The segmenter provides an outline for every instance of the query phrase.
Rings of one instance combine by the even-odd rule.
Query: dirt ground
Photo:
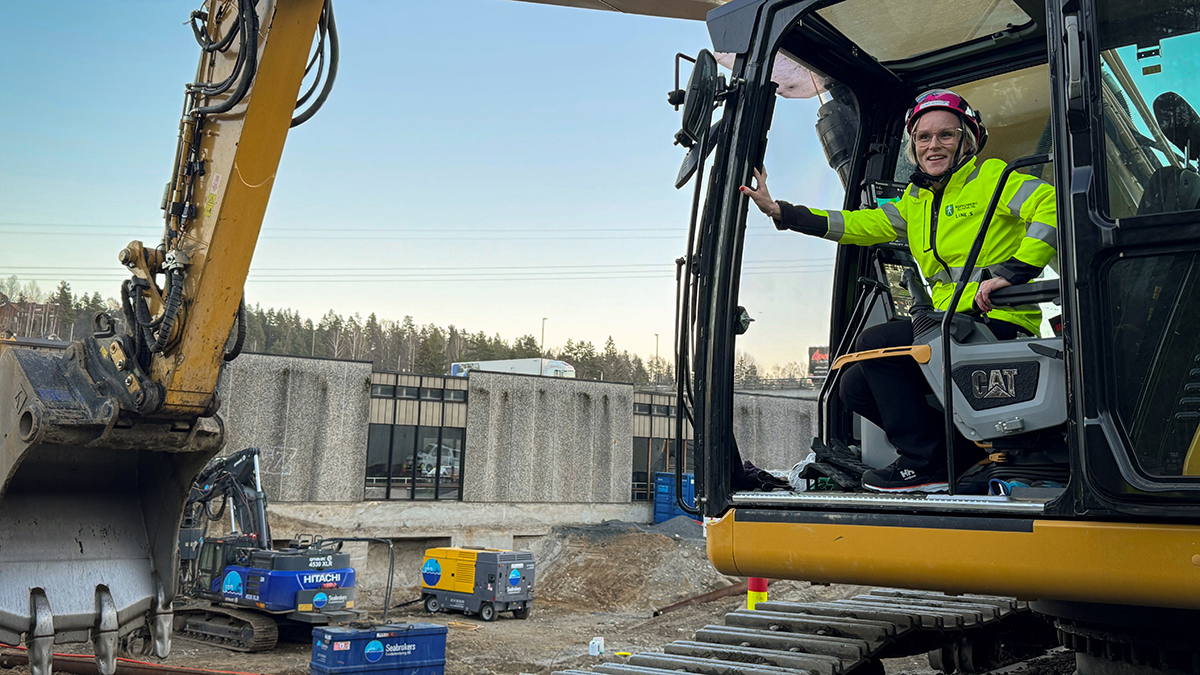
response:
[[[707,561],[699,524],[682,517],[654,527],[615,522],[593,527],[560,528],[531,547],[538,563],[535,602],[529,619],[518,620],[504,613],[491,623],[456,613],[427,614],[418,603],[389,613],[391,623],[430,622],[448,626],[446,675],[501,675],[540,674],[622,660],[621,652],[659,651],[670,641],[689,638],[704,625],[723,623],[724,614],[746,606],[744,593],[653,617],[653,610],[741,581],[718,574]],[[271,653],[241,654],[194,642],[176,640],[166,664],[250,673],[304,674],[309,671],[311,644],[282,642]],[[850,597],[868,589],[848,586],[813,586],[802,582],[781,581],[770,584],[769,599],[802,602]],[[933,675],[924,656],[885,662],[888,675]],[[605,655],[588,656],[589,642],[596,637],[604,637]],[[88,649],[62,650],[87,653]],[[24,675],[15,668],[12,675]]]

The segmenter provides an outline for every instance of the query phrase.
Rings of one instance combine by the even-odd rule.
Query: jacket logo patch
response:
[[[973,216],[978,202],[970,202],[956,205],[952,204],[948,204],[945,209],[945,215],[948,217],[956,217],[961,218]]]
[[[1016,398],[1015,381],[1016,369],[993,369],[989,371],[977,370],[971,374],[974,397],[981,399],[988,398]]]

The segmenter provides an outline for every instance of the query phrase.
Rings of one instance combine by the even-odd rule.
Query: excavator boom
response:
[[[195,81],[188,85],[176,160],[163,202],[166,219],[163,238],[155,247],[132,241],[119,257],[135,276],[123,286],[124,327],[101,315],[96,334],[71,344],[63,355],[16,348],[0,350],[0,543],[0,644],[28,644],[34,675],[49,674],[54,643],[93,641],[100,673],[113,673],[118,639],[148,625],[155,654],[165,658],[170,648],[179,523],[193,478],[222,447],[222,429],[214,391],[288,130],[306,116],[294,117],[303,77],[319,59],[310,57],[315,35],[326,86],[312,106],[319,107],[336,71],[336,35],[331,6],[326,0],[213,0],[191,18],[202,51]]]

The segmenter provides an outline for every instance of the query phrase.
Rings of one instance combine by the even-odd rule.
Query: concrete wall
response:
[[[357,502],[363,499],[368,421],[371,363],[253,354],[244,354],[226,365],[218,386],[222,400],[221,415],[225,423],[227,452],[249,447],[260,447],[264,488],[273,502]]]
[[[788,470],[810,452],[812,438],[817,434],[817,405],[814,393],[808,392],[805,398],[762,394],[735,393],[734,404],[734,434],[743,457],[761,468]]]
[[[630,502],[632,461],[633,393],[632,385],[474,371],[469,376],[466,457],[464,461],[464,502],[626,503]]]
[[[557,525],[597,524],[609,520],[651,522],[653,505],[647,502],[615,504],[475,503],[451,501],[395,501],[391,502],[327,503],[272,503],[268,510],[275,537],[286,538],[298,533],[318,533],[325,537],[377,537],[392,541],[395,556],[392,604],[417,597],[421,582],[420,571],[424,550],[440,546],[484,546],[508,549],[525,550]],[[351,566],[356,569],[360,606],[381,608],[388,576],[388,548],[384,543],[347,543],[344,549],[351,554]]]

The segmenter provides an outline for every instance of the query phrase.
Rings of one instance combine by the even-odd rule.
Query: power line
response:
[[[643,268],[674,269],[674,263],[618,263],[614,264],[580,265],[472,266],[470,270],[565,270],[588,269]],[[284,272],[323,273],[345,273],[348,267],[342,266],[316,267],[299,266],[275,267],[251,268],[251,274]],[[814,258],[774,259],[743,261],[743,267],[782,264],[813,264],[832,263],[835,258],[829,257]],[[402,266],[388,267],[372,267],[372,273],[384,273],[393,271],[406,272],[447,271],[446,265],[419,267]],[[58,265],[7,265],[0,268],[7,270],[56,271],[65,269]],[[124,272],[117,264],[102,266],[72,266],[68,269],[74,272],[85,271]]]
[[[643,227],[619,228],[597,226],[574,228],[503,228],[500,232],[550,233],[569,232],[645,232],[649,231],[662,232],[673,232],[686,236],[686,230],[682,227],[660,228],[647,228]],[[396,233],[411,232],[464,233],[492,234],[499,231],[495,228],[455,228],[451,227],[383,228],[352,228],[337,227],[336,232]],[[114,225],[91,223],[41,223],[19,222],[0,222],[0,228],[10,227],[33,228],[70,228],[111,230],[115,227],[132,227],[128,224]],[[306,232],[324,234],[331,232],[329,228],[280,228],[290,232]],[[162,225],[148,226],[144,230],[158,231],[162,229]],[[273,230],[273,226],[264,230]]]

